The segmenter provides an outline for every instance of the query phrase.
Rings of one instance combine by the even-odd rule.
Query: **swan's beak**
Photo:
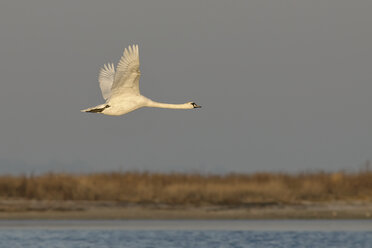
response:
[[[196,105],[198,104],[193,103],[193,107],[196,108],[201,108],[203,106]]]

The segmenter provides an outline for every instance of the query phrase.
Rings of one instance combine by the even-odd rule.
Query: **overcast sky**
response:
[[[219,173],[233,172],[326,170],[359,169],[366,159],[372,159],[372,1],[328,0],[265,0],[237,1],[215,0],[114,1],[104,0],[24,1],[2,0],[0,4],[0,122],[0,173],[35,173],[48,171],[83,172],[125,170],[177,171]],[[154,100],[172,103],[196,102],[204,108],[195,110],[141,109],[120,117],[81,113],[80,109],[103,103],[97,79],[99,68],[106,62],[118,62],[125,47],[134,43],[139,44],[142,77],[140,83],[141,93]]]

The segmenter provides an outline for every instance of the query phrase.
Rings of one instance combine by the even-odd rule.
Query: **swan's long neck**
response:
[[[146,106],[149,107],[161,108],[174,109],[190,109],[190,108],[189,104],[185,103],[186,104],[170,104],[157,102],[150,100],[147,104]]]

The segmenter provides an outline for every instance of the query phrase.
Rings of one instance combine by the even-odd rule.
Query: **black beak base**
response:
[[[196,104],[197,103],[192,103],[193,107],[196,108],[200,108],[202,107]]]

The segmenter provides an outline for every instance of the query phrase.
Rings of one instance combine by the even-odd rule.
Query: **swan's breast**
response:
[[[145,98],[141,96],[132,96],[134,97],[116,98],[112,99],[107,103],[111,106],[110,107],[105,109],[102,113],[108,115],[122,115],[128,113],[137,109],[145,106],[146,104],[146,98]]]

